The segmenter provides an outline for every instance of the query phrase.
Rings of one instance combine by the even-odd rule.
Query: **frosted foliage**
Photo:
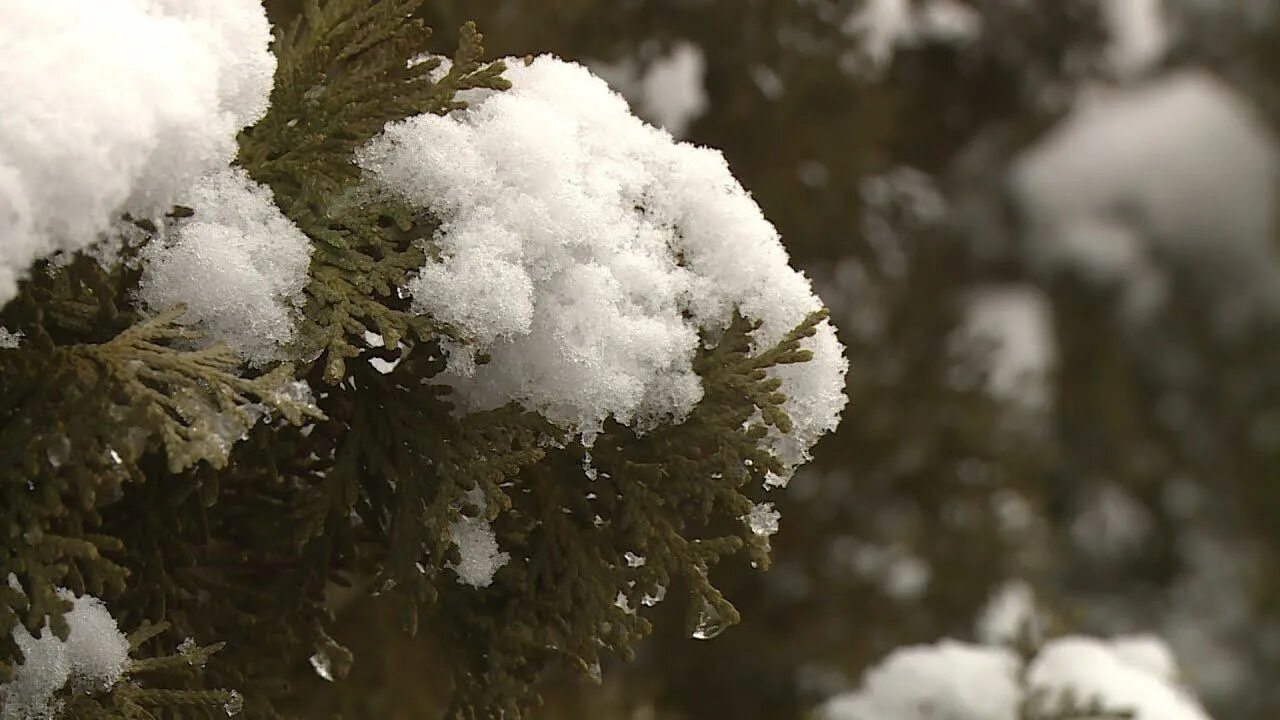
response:
[[[255,365],[279,359],[283,345],[290,341],[295,330],[292,315],[307,281],[311,246],[307,237],[275,207],[270,190],[252,182],[240,168],[230,168],[204,177],[178,199],[196,210],[192,219],[181,222],[170,236],[151,243],[144,249],[146,264],[139,291],[141,299],[153,310],[162,310],[181,304],[188,308],[182,319],[201,329],[211,341],[222,341]]]
[[[1106,640],[1069,636],[1045,644],[1026,667],[1016,653],[1004,647],[970,645],[949,640],[897,650],[867,673],[859,690],[831,699],[817,715],[825,720],[1018,720],[1022,703],[1031,699],[1042,713],[1052,716],[1065,710],[1064,697],[1073,696],[1078,704],[1096,701],[1109,712],[1132,712],[1132,720],[1210,720],[1200,705],[1177,684],[1172,655],[1163,642],[1154,637],[1144,636]]]
[[[0,686],[0,697],[4,698],[0,716],[4,720],[46,720],[54,717],[60,706],[54,694],[69,684],[71,690],[87,692],[102,690],[115,684],[121,677],[128,663],[128,641],[102,602],[91,596],[75,597],[67,591],[60,591],[60,595],[74,604],[65,616],[69,629],[68,639],[60,641],[46,625],[39,637],[34,637],[19,624],[11,633],[24,658],[23,663],[16,667],[13,680]]]
[[[149,217],[167,209],[183,186],[234,158],[236,133],[265,112],[276,61],[269,51],[270,29],[261,3],[249,0],[0,0],[0,86],[6,100],[0,118],[0,304],[8,301],[16,292],[16,283],[34,261],[58,251],[75,251],[88,245],[123,212]]]
[[[756,346],[769,347],[821,304],[803,274],[791,269],[777,233],[716,151],[678,142],[632,115],[624,100],[582,66],[547,56],[509,63],[510,92],[477,94],[469,108],[446,117],[420,116],[390,125],[358,157],[377,185],[431,211],[442,223],[433,241],[441,256],[423,269],[409,287],[416,310],[457,326],[493,357],[490,363],[473,367],[455,351],[450,378],[465,409],[490,409],[513,400],[589,437],[609,417],[641,427],[684,416],[703,395],[700,381],[691,368],[701,328],[714,332],[726,326],[735,310],[764,322]],[[825,322],[807,346],[815,352],[814,362],[778,370],[798,430],[784,450],[789,462],[800,462],[816,437],[834,427],[844,403],[843,380],[846,364],[832,328]]]
[[[509,554],[500,550],[494,533],[489,523],[481,518],[463,516],[450,525],[450,540],[457,547],[460,557],[460,563],[448,565],[457,575],[459,582],[478,588],[490,586],[497,570],[509,561]]]

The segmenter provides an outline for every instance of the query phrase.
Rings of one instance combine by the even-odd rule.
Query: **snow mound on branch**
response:
[[[1,720],[45,720],[56,716],[59,704],[53,695],[68,684],[73,691],[94,692],[109,688],[121,678],[128,664],[128,641],[102,602],[91,596],[77,597],[65,590],[58,593],[74,604],[65,616],[69,629],[67,640],[60,640],[47,625],[37,638],[20,625],[12,631],[12,638],[22,652],[23,663],[17,666],[12,680],[0,686],[0,696],[3,700],[0,716]]]
[[[253,0],[0,0],[0,88],[4,88],[4,108],[0,115],[0,305],[14,296],[17,282],[34,261],[59,251],[74,251],[86,247],[123,212],[149,217],[167,209],[184,186],[234,158],[236,133],[265,113],[276,62],[269,50],[270,28],[261,4]]]
[[[1018,720],[1022,702],[1033,696],[1038,708],[1051,714],[1064,711],[1068,696],[1078,707],[1097,701],[1105,711],[1130,711],[1134,720],[1210,720],[1198,702],[1177,685],[1173,655],[1161,640],[1147,635],[1104,640],[1082,637],[1064,637],[1045,644],[1025,668],[1017,653],[1005,647],[971,645],[950,640],[898,649],[865,675],[860,690],[831,699],[817,714],[823,720],[938,720]]]
[[[764,323],[756,338],[756,348],[771,346],[821,304],[804,275],[792,269],[776,231],[732,174],[720,152],[683,143],[634,117],[623,99],[581,65],[544,55],[530,62],[509,61],[510,92],[470,94],[471,108],[443,117],[425,114],[394,124],[359,153],[359,160],[376,185],[432,212],[442,223],[433,241],[440,258],[427,264],[409,286],[415,310],[455,325],[472,336],[493,361],[473,368],[454,352],[451,380],[465,409],[480,410],[515,401],[589,437],[609,417],[640,427],[683,417],[702,397],[702,386],[691,365],[703,329],[714,332],[727,326],[735,309]],[[802,461],[813,441],[834,427],[845,402],[842,380],[847,366],[831,325],[824,322],[806,345],[815,355],[810,363],[777,369],[797,429],[778,447],[790,464]]]
[[[308,277],[311,248],[309,238],[279,211],[269,189],[253,182],[241,168],[228,168],[203,178],[178,198],[196,211],[191,220],[181,221],[170,237],[156,239],[144,248],[145,267],[139,290],[140,299],[152,310],[161,311],[183,304],[187,309],[181,320],[201,330],[209,340],[224,342],[252,364],[261,365],[282,358],[282,348],[294,337],[294,309],[300,302]]]

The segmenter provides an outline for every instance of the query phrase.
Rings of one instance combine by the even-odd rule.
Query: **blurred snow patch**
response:
[[[685,136],[691,123],[696,120],[708,109],[709,103],[705,88],[706,61],[702,48],[686,40],[679,40],[666,53],[656,57],[643,66],[633,57],[614,63],[594,61],[590,63],[591,70],[606,81],[632,103],[637,113],[678,138]]]
[[[1171,651],[1157,638],[1146,636],[1105,640],[1074,636],[1049,641],[1026,665],[1012,649],[943,640],[935,644],[901,647],[865,674],[860,690],[830,699],[816,715],[822,720],[1018,720],[1023,702],[1029,702],[1044,716],[1057,716],[1067,710],[1067,697],[1075,700],[1077,710],[1095,702],[1108,712],[1130,712],[1133,720],[1210,720],[1198,702],[1176,683]]]
[[[1159,307],[1167,291],[1170,262],[1192,270],[1201,282],[1218,290],[1224,318],[1267,307],[1280,307],[1280,269],[1273,246],[1277,165],[1272,138],[1253,111],[1236,93],[1212,76],[1198,71],[1183,71],[1128,89],[1102,89],[1082,96],[1075,110],[1043,139],[1015,160],[1011,172],[1012,189],[1027,219],[1031,260],[1046,269],[1070,267],[1099,282],[1120,283],[1125,289],[1125,310],[1139,318]]]
[[[1050,379],[1057,357],[1052,327],[1051,307],[1045,294],[1031,285],[988,286],[973,292],[967,299],[962,333],[988,351],[988,386],[993,394],[1032,409],[1044,409],[1051,401]]]
[[[960,44],[976,39],[982,31],[982,17],[977,11],[957,0],[924,0],[918,3],[911,0],[866,0],[857,11],[845,21],[844,32],[860,40],[859,52],[845,60],[846,68],[855,72],[883,70],[891,61],[895,50],[901,47],[912,47],[930,40]]]

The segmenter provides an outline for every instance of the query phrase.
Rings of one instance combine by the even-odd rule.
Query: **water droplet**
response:
[[[321,650],[310,656],[309,661],[316,674],[323,679],[329,682],[334,682],[334,678],[331,659],[325,651]]]
[[[697,623],[691,637],[700,640],[709,640],[715,638],[733,623],[723,615],[717,607],[709,603],[704,602],[703,608],[698,616]]]
[[[237,690],[231,690],[226,701],[223,705],[223,710],[229,717],[233,717],[237,715],[243,710],[244,700],[242,695]]]

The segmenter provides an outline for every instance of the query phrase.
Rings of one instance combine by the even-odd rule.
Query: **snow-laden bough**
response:
[[[435,255],[407,285],[415,308],[469,334],[476,343],[454,351],[448,377],[464,410],[484,410],[513,401],[589,438],[609,417],[641,429],[683,418],[702,397],[703,388],[691,365],[704,330],[713,334],[728,325],[735,310],[762,323],[754,338],[757,350],[771,346],[821,305],[805,275],[792,268],[777,232],[733,175],[720,152],[678,141],[632,115],[625,100],[582,66],[550,56],[508,62],[511,90],[466,92],[469,108],[445,116],[419,115],[390,125],[357,155],[372,184],[432,213],[441,222],[432,242]],[[774,448],[789,467],[804,461],[814,441],[835,427],[846,400],[843,389],[847,364],[833,327],[825,320],[803,346],[813,353],[812,361],[774,368],[795,426],[791,434],[773,436]],[[469,361],[469,352],[487,352],[492,361],[478,366]]]

